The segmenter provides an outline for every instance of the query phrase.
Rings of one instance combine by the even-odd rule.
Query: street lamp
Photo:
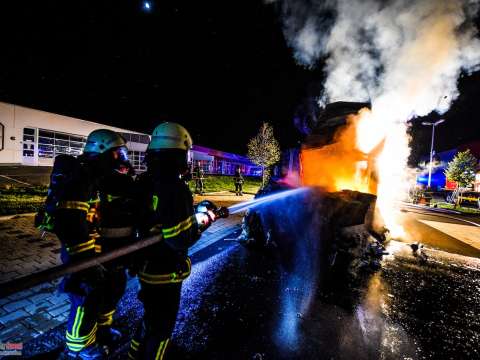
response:
[[[431,184],[432,165],[433,157],[434,136],[435,132],[435,127],[445,121],[444,119],[441,119],[435,122],[422,122],[422,125],[428,126],[432,126],[431,148],[430,151],[430,159],[429,168],[428,183],[427,188],[430,188]]]

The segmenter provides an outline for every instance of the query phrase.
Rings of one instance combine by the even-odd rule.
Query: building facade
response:
[[[146,149],[150,139],[149,135],[125,129],[47,112],[7,103],[0,102],[0,165],[39,166],[53,166],[54,158],[60,154],[64,154],[76,156],[82,153],[88,134],[94,130],[104,128],[119,132],[126,140],[131,162],[137,172],[141,172],[145,170],[144,158]],[[246,175],[261,176],[261,168],[253,164],[245,157],[195,145],[189,156],[193,163],[200,164],[207,174],[219,174],[232,175],[236,167],[240,166]]]
[[[193,145],[191,153],[192,166],[198,165],[203,169],[206,174],[210,174],[233,175],[238,166],[241,170],[243,175],[252,176],[262,176],[262,168],[252,163],[247,157],[235,154],[217,150],[197,145]]]

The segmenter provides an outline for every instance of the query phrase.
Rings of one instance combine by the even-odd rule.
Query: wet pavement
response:
[[[399,214],[399,221],[403,226],[407,234],[405,241],[409,243],[418,241],[434,248],[462,255],[476,257],[480,257],[480,217],[477,215],[471,215],[440,212],[436,209],[418,206],[414,207],[408,206],[404,206]]]
[[[192,274],[183,287],[183,298],[169,354],[172,359],[419,359],[480,359],[480,263],[478,259],[449,254],[441,251],[426,249],[421,256],[413,256],[411,249],[405,244],[392,242],[389,250],[395,254],[384,259],[382,269],[375,273],[366,274],[354,283],[343,282],[341,278],[324,284],[310,284],[300,281],[280,266],[275,251],[252,250],[231,241],[220,241],[195,254]],[[137,324],[142,314],[142,307],[136,298],[136,289],[133,285],[122,300],[117,320],[127,339]],[[24,345],[26,356],[60,347],[64,329],[60,327]],[[120,347],[112,359],[125,358],[127,346]]]

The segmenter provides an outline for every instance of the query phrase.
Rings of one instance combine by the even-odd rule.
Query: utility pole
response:
[[[432,168],[433,164],[432,163],[433,161],[434,143],[435,127],[445,121],[444,119],[441,119],[435,122],[422,122],[422,125],[428,126],[432,126],[431,146],[430,153],[429,171],[427,188],[431,188],[431,180]]]

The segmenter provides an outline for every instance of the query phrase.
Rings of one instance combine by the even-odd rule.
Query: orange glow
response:
[[[368,109],[363,109],[356,115],[347,116],[347,124],[343,127],[337,130],[332,143],[319,148],[304,148],[301,152],[302,180],[303,184],[307,186],[319,186],[324,188],[328,191],[338,191],[348,189],[368,193],[376,194],[377,190],[377,186],[375,166],[375,159],[379,152],[378,147],[369,146],[369,154],[359,150],[358,133],[362,118],[366,114],[370,113]],[[383,139],[380,139],[375,145]]]

